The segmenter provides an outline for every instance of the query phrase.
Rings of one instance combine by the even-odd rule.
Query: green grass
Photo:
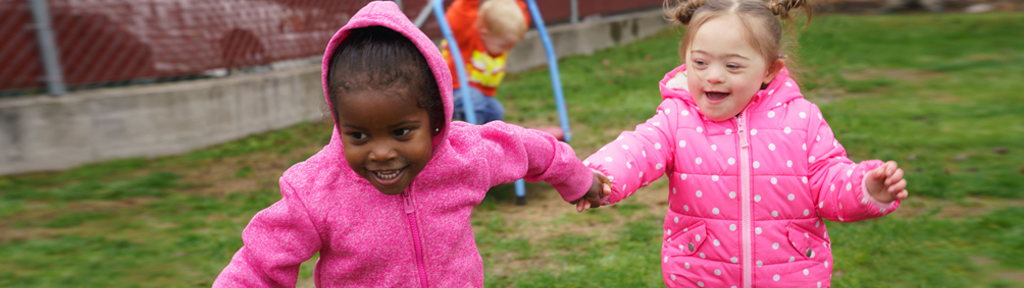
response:
[[[922,209],[926,203],[945,201],[945,210],[974,209],[975,198],[1024,204],[1024,127],[1024,44],[1024,17],[1021,12],[972,15],[819,16],[800,36],[801,81],[806,97],[820,105],[830,125],[853,159],[896,159],[904,169],[914,197],[900,209]],[[312,155],[328,141],[330,126],[322,123],[306,123],[178,156],[153,159],[136,158],[87,165],[67,171],[0,177],[0,287],[161,287],[208,286],[241,245],[240,233],[254,214],[280,198],[275,179],[289,166]],[[487,287],[662,287],[659,256],[664,206],[628,200],[614,207],[577,214],[566,204],[565,213],[538,220],[524,220],[503,214],[515,200],[511,185],[497,186],[474,212],[472,222],[485,267]],[[891,217],[855,223],[828,222],[835,256],[834,287],[1024,287],[1024,208],[1017,204],[963,216],[935,207],[911,217]],[[645,40],[559,61],[578,155],[583,158],[620,133],[649,118],[661,99],[656,83],[678,63],[678,31],[667,31]],[[557,123],[547,70],[538,69],[508,76],[498,95],[508,110],[509,122],[533,125]],[[528,184],[531,199],[554,197],[546,184]],[[312,277],[310,262],[301,268],[300,279]]]

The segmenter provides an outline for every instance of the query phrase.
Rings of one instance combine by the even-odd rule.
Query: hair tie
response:
[[[782,1],[781,1],[777,3],[787,9],[789,9],[788,4],[787,4]]]
[[[690,9],[687,9],[687,11],[691,12],[695,12],[696,9],[692,8],[688,8]]]

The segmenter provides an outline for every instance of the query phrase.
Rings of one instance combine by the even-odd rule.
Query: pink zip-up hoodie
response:
[[[593,184],[593,174],[576,156],[571,148],[548,134],[497,121],[478,126],[462,122],[451,122],[453,104],[450,72],[437,47],[391,2],[372,2],[362,9],[330,40],[323,59],[323,79],[325,96],[329,59],[350,29],[372,26],[383,26],[399,32],[410,39],[424,55],[434,74],[443,99],[447,125],[433,139],[434,150],[431,160],[403,194],[390,196],[383,194],[349,168],[344,158],[342,143],[336,127],[329,144],[314,156],[288,169],[280,179],[282,199],[254,216],[242,234],[244,244],[214,283],[213,287],[295,287],[300,264],[320,252],[314,272],[317,287],[482,287],[484,278],[482,260],[477,250],[470,222],[471,209],[480,203],[489,187],[523,178],[529,181],[550,182],[566,201],[575,200],[583,196]]]
[[[850,222],[883,216],[895,210],[899,202],[883,204],[870,197],[863,185],[865,173],[884,163],[875,159],[853,164],[835,138],[817,106],[805,100],[796,84],[784,68],[765,89],[759,91],[737,117],[718,122],[711,121],[703,115],[688,92],[667,86],[670,80],[685,69],[684,65],[668,73],[660,83],[663,100],[654,117],[637,126],[635,131],[627,131],[585,160],[586,164],[610,177],[614,189],[608,201],[615,203],[633,194],[638,189],[668,174],[670,189],[668,193],[669,208],[665,219],[661,258],[665,285],[672,287],[830,287],[832,258],[830,241],[822,219]]]

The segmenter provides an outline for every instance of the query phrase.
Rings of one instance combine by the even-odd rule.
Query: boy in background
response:
[[[455,65],[446,41],[441,42],[441,51],[452,73],[456,98],[454,118],[465,120],[463,101],[459,89],[470,89],[470,95],[479,124],[483,124],[491,121],[504,119],[504,106],[494,97],[504,75],[508,51],[512,49],[514,45],[522,40],[527,29],[529,18],[525,3],[514,0],[487,0],[482,2],[478,0],[455,0],[446,12],[447,19],[451,26],[466,67],[469,87],[459,87]]]

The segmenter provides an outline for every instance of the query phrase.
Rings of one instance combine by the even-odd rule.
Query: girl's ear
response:
[[[785,63],[783,59],[781,57],[774,60],[768,70],[768,74],[764,80],[763,83],[765,84],[769,84],[775,77],[780,70],[785,67]]]

